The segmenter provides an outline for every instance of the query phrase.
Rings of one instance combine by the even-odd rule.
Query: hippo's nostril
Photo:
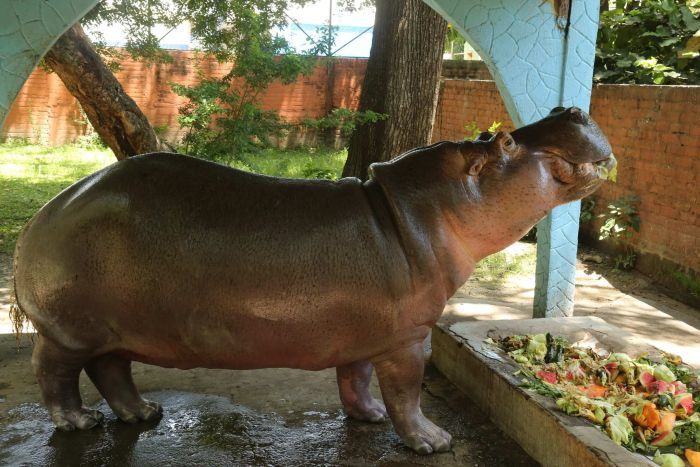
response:
[[[571,107],[569,110],[570,117],[572,122],[583,124],[588,124],[588,118],[587,114],[580,109],[576,107]]]
[[[562,112],[566,111],[566,108],[564,107],[559,106],[555,107],[551,110],[549,115],[551,116],[559,114]]]

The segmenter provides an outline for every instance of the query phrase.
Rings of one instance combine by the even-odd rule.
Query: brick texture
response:
[[[514,128],[511,120],[508,115],[494,81],[452,79],[444,79],[441,84],[439,99],[433,130],[433,141],[464,139],[468,131],[465,127],[469,125],[474,125],[481,130],[485,131],[495,122],[501,122],[501,129],[508,131]]]
[[[606,184],[595,195],[598,206],[605,206],[622,195],[639,195],[640,232],[629,241],[639,252],[652,254],[700,273],[700,130],[693,115],[700,104],[700,86],[599,85],[594,88],[590,112],[608,136],[619,163],[617,184]],[[595,225],[588,228],[594,231]]]
[[[221,64],[212,58],[185,51],[173,51],[174,63],[148,66],[138,61],[124,60],[115,75],[127,92],[144,112],[154,126],[163,128],[165,138],[174,142],[181,136],[177,120],[179,107],[187,101],[171,91],[170,83],[189,85],[196,83],[200,76],[221,77],[228,71],[231,65]],[[10,138],[24,138],[45,144],[58,145],[69,142],[86,133],[88,129],[86,119],[77,102],[65,88],[57,76],[38,69],[33,72],[11,108],[1,134]],[[277,83],[272,85],[258,98],[263,108],[277,111],[284,120],[295,123],[307,117],[321,117],[335,106],[357,107],[366,60],[343,59],[334,63],[331,68],[324,65],[316,67],[310,75],[301,77],[295,83],[288,85]]]

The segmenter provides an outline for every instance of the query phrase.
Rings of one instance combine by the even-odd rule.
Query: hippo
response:
[[[450,450],[451,436],[424,416],[419,405],[424,368],[423,343],[453,293],[468,279],[478,261],[518,240],[554,207],[593,193],[614,163],[609,143],[595,122],[579,108],[556,108],[542,120],[511,132],[483,133],[476,141],[442,142],[408,151],[389,162],[372,164],[370,179],[300,180],[256,175],[183,155],[156,153],[127,158],[84,178],[58,194],[31,219],[18,238],[14,260],[16,304],[38,331],[32,361],[43,399],[56,426],[62,430],[87,429],[99,424],[103,414],[82,404],[78,383],[83,368],[115,414],[128,423],[160,418],[162,407],[141,397],[131,376],[131,361],[167,367],[245,369],[281,367],[315,370],[335,367],[341,403],[348,417],[374,422],[390,419],[404,444],[420,454]],[[375,370],[384,402],[372,398],[368,385]]]

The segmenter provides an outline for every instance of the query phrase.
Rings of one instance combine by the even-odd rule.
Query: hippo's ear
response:
[[[471,176],[478,176],[481,171],[486,163],[488,158],[488,153],[485,151],[480,151],[479,154],[474,154],[471,159],[467,161],[468,166],[467,173]]]

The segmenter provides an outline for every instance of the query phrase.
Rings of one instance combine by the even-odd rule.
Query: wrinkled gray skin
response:
[[[68,430],[91,428],[99,423],[103,415],[82,405],[77,378],[83,368],[119,418],[129,422],[158,418],[162,410],[157,403],[142,400],[131,378],[131,360],[184,369],[198,367],[239,369],[285,367],[315,370],[336,366],[341,401],[349,417],[378,422],[388,415],[405,444],[420,453],[449,450],[451,436],[422,415],[419,404],[423,367],[422,343],[452,294],[468,278],[478,260],[514,242],[557,205],[583,197],[599,187],[598,167],[612,165],[610,146],[596,125],[581,110],[556,108],[548,118],[512,133],[485,134],[475,142],[443,142],[407,152],[393,161],[372,165],[373,179],[365,183],[353,178],[333,181],[281,179],[250,174],[185,156],[157,153],[120,161],[73,184],[42,208],[23,231],[14,256],[17,301],[39,332],[32,360],[43,397],[57,427]],[[376,368],[384,403],[372,398],[367,388]]]

